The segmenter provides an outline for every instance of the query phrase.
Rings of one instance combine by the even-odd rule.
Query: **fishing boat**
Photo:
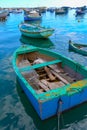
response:
[[[8,13],[8,10],[0,10],[0,19],[5,19],[8,15],[9,11]]]
[[[79,10],[76,10],[76,16],[85,14],[85,11],[80,10],[82,9],[77,9]]]
[[[23,23],[19,25],[19,28],[22,34],[22,35],[34,38],[47,38],[53,34],[54,30],[55,29],[42,27],[40,26],[35,24],[31,24]]]
[[[70,40],[69,43],[69,50],[74,51],[80,54],[87,56],[87,44],[81,44],[75,43]]]
[[[24,20],[27,21],[32,21],[41,20],[42,16],[36,11],[31,11],[28,13],[30,14],[24,15]]]
[[[59,8],[55,9],[55,14],[65,14],[67,12],[62,8]]]
[[[86,101],[87,101],[87,68],[82,66],[76,62],[57,53],[49,50],[36,47],[32,46],[21,46],[14,52],[13,57],[13,66],[14,70],[16,73],[18,81],[20,85],[24,91],[37,113],[41,119],[42,120],[44,120],[58,114],[59,113],[72,108]]]

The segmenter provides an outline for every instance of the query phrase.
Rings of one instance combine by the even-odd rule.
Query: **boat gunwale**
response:
[[[20,53],[18,51],[19,50],[21,49],[17,49],[17,51],[16,50],[14,54],[13,57],[14,55],[13,64],[14,68],[17,75],[21,80],[22,78],[22,81],[26,86],[29,91],[31,91],[31,92],[36,99],[38,100],[38,99],[43,102],[46,100],[49,100],[53,98],[60,97],[62,95],[66,95],[67,93],[67,87],[68,89],[70,85],[71,87],[71,84],[69,84],[62,86],[63,91],[62,92],[61,88],[57,88],[52,90],[50,90],[44,93],[45,92],[38,94],[36,92],[25,79],[20,72],[19,68],[17,68],[16,63],[16,59],[18,54],[23,54],[24,51],[22,49]],[[33,51],[31,51],[31,48],[30,51],[28,47],[27,51],[25,48],[24,50],[26,50],[26,52],[29,52],[37,51],[37,47],[33,47]],[[68,60],[78,65],[80,65],[78,63],[68,58],[67,59]],[[61,56],[62,55],[56,54],[62,57],[66,59],[67,58],[65,56]],[[81,81],[87,80],[87,78],[85,78]],[[85,71],[87,71],[87,70],[84,66]],[[81,68],[83,68],[82,64],[81,66],[80,64]],[[38,50],[41,50],[39,47]],[[49,51],[50,52],[52,53],[52,51]],[[44,50],[47,51],[48,52],[48,50]],[[53,53],[57,54],[54,52],[53,52]],[[81,88],[84,89],[84,88],[85,87]],[[74,93],[76,93],[75,91]]]
[[[70,50],[74,50],[76,52],[85,56],[87,55],[87,51],[83,50],[77,47],[80,46],[87,47],[87,45],[85,44],[79,44],[71,42],[69,45],[70,49]]]
[[[22,31],[28,33],[36,34],[37,32],[37,34],[40,33],[49,32],[50,30],[51,34],[54,30],[55,29],[45,29],[36,31],[34,30],[35,31],[30,31],[26,29],[19,28],[21,32]]]

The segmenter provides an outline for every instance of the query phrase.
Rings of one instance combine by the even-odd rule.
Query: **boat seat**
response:
[[[58,63],[61,63],[62,61],[58,59],[59,60],[47,61],[39,64],[31,65],[33,66],[28,66],[21,68],[18,69],[22,72],[25,71],[27,71],[33,69],[35,69],[47,66]]]

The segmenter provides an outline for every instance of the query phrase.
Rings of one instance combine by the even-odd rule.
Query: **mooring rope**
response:
[[[58,102],[58,108],[57,112],[58,120],[58,130],[60,130],[60,117],[62,113],[62,103],[63,103],[61,99],[59,99]]]

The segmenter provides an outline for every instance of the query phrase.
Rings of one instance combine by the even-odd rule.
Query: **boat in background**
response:
[[[13,12],[11,12],[17,14],[18,13],[22,13],[22,9],[13,9]]]
[[[22,35],[33,38],[47,38],[53,34],[54,30],[55,29],[42,27],[39,25],[33,24],[21,23],[19,26],[19,30],[21,31]]]
[[[37,11],[33,10],[35,11],[30,11],[29,14],[25,15],[24,16],[24,20],[27,21],[32,21],[41,20],[42,17]]]
[[[69,50],[79,53],[79,54],[87,56],[87,44],[81,44],[75,43],[70,40],[69,41]]]
[[[0,10],[0,19],[5,19],[8,15],[9,14],[8,10]]]
[[[76,12],[76,16],[85,14],[85,11],[81,10],[82,9],[77,9]]]
[[[44,120],[66,110],[70,109],[86,101],[87,101],[87,68],[70,59],[59,54],[51,51],[49,51],[46,49],[42,49],[37,47],[31,46],[21,46],[14,52],[13,59],[13,66],[14,70],[16,73],[18,81],[20,85],[24,91],[37,113],[41,119],[42,120]]]
[[[56,9],[55,10],[55,14],[65,14],[66,12],[67,11],[63,8],[58,8]]]

